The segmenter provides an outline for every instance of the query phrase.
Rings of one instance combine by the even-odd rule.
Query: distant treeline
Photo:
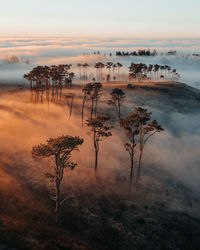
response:
[[[200,54],[193,54],[193,56],[200,57]]]
[[[143,50],[139,49],[141,50],[131,52],[117,51],[116,52],[116,56],[153,56],[157,55],[157,53],[155,49],[151,52],[150,49],[146,50],[145,49]]]
[[[177,51],[176,50],[172,51],[174,50],[170,50],[169,53],[168,51],[166,55],[176,55],[177,53]]]
[[[162,53],[164,52],[158,53],[155,48],[152,52],[150,49],[139,49],[136,51],[130,51],[132,52],[126,51],[116,51],[115,54],[117,56],[157,56],[159,53],[162,57],[164,55],[169,56],[173,55],[177,55],[177,51],[175,50],[169,50],[168,52]],[[114,55],[111,52],[107,54],[108,53],[103,53],[99,51],[95,51],[90,54],[91,53],[84,53],[81,55],[99,55],[108,56],[112,57]],[[196,56],[199,54],[194,54],[192,55]]]
[[[3,59],[4,63],[13,64],[22,63],[26,64],[30,64],[30,60],[28,58],[24,59],[26,58],[20,58],[14,55],[12,56],[5,56]]]

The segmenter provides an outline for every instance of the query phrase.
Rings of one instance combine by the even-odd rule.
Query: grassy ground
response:
[[[36,182],[40,174],[32,175],[27,171],[40,163],[29,162],[30,155],[6,152],[8,142],[13,144],[11,140],[5,143],[5,137],[2,136],[0,154],[2,159],[0,166],[0,249],[106,249],[116,250],[139,249],[147,249],[152,250],[163,249],[192,250],[199,249],[200,221],[199,211],[200,199],[198,192],[164,169],[154,163],[147,161],[142,173],[142,178],[139,184],[129,184],[126,168],[127,162],[121,161],[120,165],[121,173],[112,158],[113,168],[109,173],[101,172],[95,177],[92,169],[88,168],[85,174],[77,172],[74,177],[66,179],[64,191],[66,195],[66,200],[62,208],[62,227],[56,227],[54,220],[54,202],[50,200],[48,186],[42,182]],[[156,108],[167,113],[175,112],[179,114],[198,114],[200,102],[200,91],[179,83],[147,83],[135,84],[135,89],[126,89],[126,83],[105,83],[103,96],[99,107],[102,112],[107,107],[107,112],[115,112],[105,104],[111,88],[118,87],[123,88],[127,95],[127,101],[123,108],[125,114],[129,113],[124,109],[134,104]],[[6,120],[4,111],[11,113],[7,107],[0,105],[0,110]],[[80,111],[80,101],[76,100],[74,113]],[[80,100],[79,85],[69,91],[78,91]],[[14,93],[12,87],[9,91],[11,99]],[[18,112],[13,114],[21,119],[22,115]],[[47,130],[46,124],[42,124],[43,130]],[[32,137],[28,133],[27,142]],[[55,120],[59,123],[59,119],[55,115]],[[26,115],[32,117],[28,110]],[[104,167],[105,160],[100,167]],[[86,180],[89,175],[91,180]],[[113,158],[119,157],[115,154]],[[35,126],[39,125],[34,121]],[[118,122],[113,120],[114,124]],[[108,154],[108,158],[112,156]]]

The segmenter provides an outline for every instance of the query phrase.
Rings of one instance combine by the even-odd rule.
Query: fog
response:
[[[162,228],[163,219],[172,214],[167,232],[171,232],[172,219],[182,216],[192,216],[191,223],[199,218],[200,195],[199,197],[200,180],[199,157],[200,133],[200,119],[199,102],[192,91],[181,97],[172,97],[163,91],[146,90],[142,88],[128,89],[123,84],[122,87],[126,93],[126,98],[122,105],[122,114],[125,118],[137,106],[145,107],[152,112],[152,119],[156,119],[165,130],[152,137],[145,146],[140,181],[136,184],[134,180],[130,186],[130,157],[123,144],[128,142],[125,133],[119,125],[115,108],[107,105],[111,89],[118,86],[117,83],[104,84],[103,92],[98,105],[98,111],[112,115],[111,123],[114,127],[112,131],[112,136],[100,143],[98,170],[95,175],[94,166],[95,155],[92,138],[86,125],[82,127],[81,114],[82,94],[81,85],[75,85],[62,90],[62,96],[52,97],[50,92],[49,102],[45,100],[46,96],[44,90],[43,97],[37,99],[34,90],[14,87],[0,90],[0,193],[1,207],[0,212],[1,222],[8,235],[12,232],[19,239],[31,249],[54,249],[54,245],[62,244],[70,238],[77,245],[77,239],[83,238],[86,242],[91,242],[92,247],[99,243],[93,235],[100,235],[104,244],[105,235],[98,230],[105,231],[105,224],[111,234],[108,238],[115,239],[117,247],[123,236],[123,232],[128,233],[131,239],[137,233],[143,237],[145,230],[152,231],[157,240],[157,224],[162,229],[161,233],[166,232]],[[62,135],[78,136],[84,139],[84,143],[80,146],[80,150],[72,153],[72,160],[78,164],[74,170],[66,169],[61,186],[61,199],[66,198],[66,200],[62,205],[62,229],[55,227],[54,220],[55,202],[51,199],[55,191],[55,184],[45,177],[45,172],[51,172],[55,163],[53,159],[36,160],[32,158],[31,151],[33,146],[43,143],[51,137],[55,138]],[[69,118],[69,110],[65,95],[70,93],[75,94],[72,115]],[[86,120],[90,115],[90,102],[88,101],[85,106],[84,119]],[[136,177],[138,158],[138,149],[135,156],[134,177]],[[119,249],[130,249],[124,242],[123,248],[119,244]],[[181,219],[178,223],[185,226],[185,220]],[[57,236],[57,241],[52,243],[50,241]],[[117,226],[119,234],[114,234]],[[142,232],[138,231],[138,227],[142,227]],[[141,224],[141,218],[146,222]],[[132,231],[132,224],[136,228]],[[26,68],[31,65],[22,65]],[[194,91],[199,94],[199,89]],[[19,248],[23,245],[19,242]],[[110,240],[112,246],[114,241]]]
[[[78,81],[79,73],[77,63],[86,63],[93,65],[97,62],[121,62],[125,68],[120,69],[120,81],[125,79],[131,62],[142,62],[148,64],[166,64],[176,69],[181,76],[180,81],[199,89],[200,74],[199,70],[200,58],[191,55],[199,51],[198,40],[188,41],[149,41],[129,39],[125,40],[116,39],[83,39],[77,40],[62,38],[8,39],[0,44],[0,84],[7,85],[12,84],[29,85],[23,78],[23,74],[29,72],[35,65],[48,65],[64,63],[72,63],[72,70],[77,74],[73,84],[77,87],[63,90],[63,94],[68,93],[75,93],[72,115],[69,119],[69,110],[64,96],[59,100],[40,103],[35,102],[34,94],[27,90],[18,90],[12,89],[8,92],[0,90],[0,153],[1,158],[0,179],[0,194],[5,194],[2,207],[6,208],[7,202],[14,205],[8,208],[12,210],[10,217],[6,214],[1,217],[7,226],[12,219],[12,215],[22,206],[16,204],[25,204],[31,210],[37,203],[37,210],[49,214],[48,202],[45,205],[36,194],[43,190],[48,201],[52,184],[45,177],[45,172],[51,170],[53,162],[49,160],[35,161],[31,155],[32,146],[45,143],[48,138],[63,135],[79,136],[85,140],[79,151],[72,154],[73,160],[79,164],[73,171],[67,170],[62,187],[63,191],[72,196],[77,194],[71,190],[89,191],[99,189],[99,193],[116,193],[125,197],[129,191],[130,158],[123,145],[127,140],[123,130],[119,127],[114,108],[106,105],[112,86],[104,88],[104,92],[99,105],[99,111],[109,113],[112,117],[112,136],[100,144],[98,176],[94,176],[94,153],[92,139],[86,126],[82,127],[80,109],[82,101],[82,92],[76,84],[84,82]],[[165,130],[154,136],[145,147],[142,165],[141,185],[146,191],[141,194],[147,196],[147,201],[151,204],[153,199],[167,201],[170,208],[182,211],[188,211],[192,215],[198,215],[198,201],[192,207],[188,205],[188,200],[199,201],[200,175],[199,164],[200,122],[199,102],[186,95],[179,99],[156,92],[142,90],[134,91],[125,89],[127,97],[122,106],[122,110],[124,117],[137,106],[145,107],[153,113],[152,118],[157,120]],[[117,50],[131,51],[139,48],[155,48],[159,54],[154,57],[118,57],[113,54]],[[15,55],[21,59],[20,63],[14,64],[7,63],[2,59],[6,56]],[[96,77],[96,71],[92,66],[88,68],[89,78]],[[164,53],[171,49],[177,49],[177,55],[168,56]],[[128,199],[135,201],[138,189],[133,188],[131,192],[137,192]],[[85,111],[85,120],[89,115],[89,103],[87,103]],[[93,51],[100,51],[102,55],[94,55]],[[29,65],[23,62],[29,58]],[[138,155],[137,151],[135,165],[137,165]],[[170,197],[164,194],[171,191]],[[104,77],[108,71],[104,68]],[[109,52],[113,53],[112,57],[108,56]]]
[[[172,39],[164,40],[125,39],[112,39],[106,38],[102,39],[92,38],[68,38],[64,37],[42,38],[27,37],[21,38],[3,38],[2,36],[0,46],[0,82],[8,84],[9,83],[15,84],[15,82],[24,84],[23,75],[37,65],[47,65],[65,63],[72,63],[72,69],[78,77],[78,71],[76,67],[77,63],[84,63],[86,62],[91,65],[99,61],[105,62],[109,61],[122,63],[124,67],[123,71],[127,74],[128,70],[127,68],[131,62],[143,62],[147,64],[159,64],[164,65],[166,64],[177,70],[181,77],[180,81],[197,88],[200,88],[200,74],[199,70],[200,62],[200,57],[196,56],[192,56],[193,52],[199,54],[200,48],[198,39],[180,39],[176,40]],[[118,57],[114,56],[117,50],[131,51],[139,49],[156,49],[159,55],[154,57]],[[11,56],[13,55],[25,59],[29,59],[31,64],[27,65],[23,63],[17,64],[9,64],[4,62],[3,59],[6,56]],[[164,54],[170,50],[177,50],[177,55],[173,56],[167,56]],[[102,56],[87,55],[81,56],[84,53],[93,54],[94,51],[100,51]],[[108,56],[109,53],[113,53],[112,57]],[[105,56],[102,54],[108,54]]]
[[[1,94],[0,103],[0,113],[1,117],[0,124],[0,149],[3,165],[3,170],[11,172],[15,171],[17,175],[26,173],[32,181],[39,183],[42,177],[41,170],[43,174],[46,169],[41,162],[35,162],[32,158],[30,153],[33,146],[46,141],[50,137],[56,137],[63,134],[76,135],[84,139],[84,143],[79,152],[73,155],[74,160],[80,165],[74,171],[67,174],[75,176],[78,174],[82,178],[81,183],[90,182],[88,173],[93,174],[94,158],[92,140],[88,134],[88,130],[85,126],[81,128],[80,104],[81,106],[80,91],[70,89],[69,92],[76,93],[73,112],[71,119],[69,119],[69,112],[66,104],[63,98],[62,103],[50,103],[48,106],[47,103],[31,103],[31,94],[27,91],[8,93]],[[166,172],[166,177],[171,176],[190,188],[198,191],[200,180],[199,160],[200,130],[200,114],[195,112],[182,114],[177,112],[167,112],[149,104],[146,106],[148,110],[153,112],[153,119],[157,119],[160,124],[164,127],[164,131],[155,136],[145,148],[143,175],[148,175],[149,170],[151,178],[158,169]],[[114,122],[113,136],[109,138],[101,144],[100,152],[99,173],[103,175],[109,175],[109,179],[114,181],[117,177],[128,180],[129,172],[129,157],[123,146],[126,139],[124,133],[116,122]],[[124,102],[123,109],[124,114],[128,114],[135,106],[128,92],[128,103]],[[115,109],[110,107],[106,110],[115,116]],[[104,94],[103,102],[109,98],[107,90]],[[103,111],[106,104],[102,103],[99,109]],[[90,111],[86,111],[86,118],[89,112]],[[37,166],[43,166],[42,170]],[[6,164],[10,165],[7,170]],[[73,181],[77,180],[74,176]],[[21,172],[20,165],[23,169]],[[80,182],[80,178],[76,181]],[[164,178],[161,174],[161,179]]]

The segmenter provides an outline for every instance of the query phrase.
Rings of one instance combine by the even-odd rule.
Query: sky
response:
[[[5,0],[0,0],[0,36],[59,36],[104,37],[119,37],[166,38],[200,38],[200,17],[199,13],[200,5],[200,0],[125,0]]]

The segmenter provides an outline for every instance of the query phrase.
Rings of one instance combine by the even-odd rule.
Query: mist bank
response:
[[[143,87],[144,85],[133,90],[126,89],[125,85],[120,86],[126,93],[127,97],[122,106],[123,116],[127,116],[136,106],[146,107],[149,111],[153,112],[153,119],[158,120],[160,124],[164,127],[165,131],[152,139],[151,143],[145,150],[145,161],[147,166],[154,165],[171,175],[185,185],[198,190],[200,181],[200,173],[198,169],[198,159],[199,153],[198,146],[200,143],[200,115],[199,111],[200,103],[200,92],[185,85],[177,84],[168,85],[164,88],[162,83],[152,85],[151,89]],[[66,101],[63,96],[60,100],[48,103],[44,100],[34,98],[34,93],[27,90],[4,92],[1,93],[0,104],[1,120],[0,125],[1,131],[1,140],[0,149],[3,154],[10,155],[18,158],[19,163],[25,157],[28,165],[36,165],[31,158],[30,153],[32,146],[44,141],[50,137],[54,137],[64,134],[78,135],[86,140],[80,152],[76,157],[82,167],[83,174],[85,167],[89,169],[93,162],[91,139],[89,135],[86,127],[81,128],[81,117],[80,113],[82,100],[82,96],[81,87],[76,87],[65,91],[61,94],[70,93],[75,93],[73,115],[69,120],[69,109]],[[114,124],[113,136],[105,144],[101,151],[102,156],[101,159],[102,170],[110,170],[115,177],[115,171],[122,171],[122,175],[127,176],[126,172],[129,168],[129,160],[123,147],[125,138],[123,133],[117,124]],[[99,111],[109,113],[115,117],[115,110],[107,106],[107,102],[111,88],[116,85],[104,85],[104,93],[99,106]],[[86,110],[86,118],[89,111]],[[15,158],[13,164],[17,163]]]
[[[100,144],[99,164],[97,175],[94,174],[94,156],[93,143],[86,124],[82,128],[81,117],[82,93],[81,89],[82,85],[78,85],[62,90],[62,96],[51,95],[51,91],[46,95],[45,91],[38,93],[24,89],[11,88],[7,91],[0,91],[0,153],[1,157],[0,168],[0,232],[3,239],[14,239],[6,244],[31,249],[57,249],[61,246],[73,249],[146,249],[161,249],[163,245],[168,249],[190,249],[194,249],[198,243],[200,227],[199,216],[200,197],[199,193],[200,183],[199,156],[200,134],[200,114],[199,110],[200,102],[200,91],[179,83],[145,83],[139,84],[133,89],[127,89],[125,83],[105,83],[103,87],[103,93],[98,105],[98,111],[109,113],[112,117],[112,136]],[[142,106],[152,113],[152,118],[157,120],[164,130],[149,141],[145,148],[140,183],[130,188],[129,182],[130,164],[129,156],[124,147],[127,138],[119,125],[115,108],[107,105],[111,90],[115,87],[122,87],[127,96],[122,105],[122,113],[125,118],[137,106]],[[67,170],[63,180],[62,191],[66,200],[63,205],[62,210],[63,223],[61,230],[53,224],[54,203],[50,199],[53,189],[52,183],[45,176],[46,171],[51,171],[53,162],[49,160],[37,161],[32,158],[31,151],[32,147],[41,143],[45,143],[49,137],[57,137],[63,134],[67,134],[84,138],[84,142],[79,151],[72,154],[72,160],[79,164],[73,171]],[[69,107],[65,95],[71,93],[75,94],[71,118]],[[85,108],[85,121],[90,115],[90,103],[87,101]],[[185,238],[189,231],[189,238]]]
[[[70,63],[73,65],[72,69],[78,77],[77,63],[87,63],[93,66],[97,61],[106,62],[111,61],[114,63],[121,62],[125,68],[124,71],[128,71],[127,67],[130,66],[131,62],[137,63],[140,62],[147,64],[156,64],[164,65],[166,64],[177,69],[181,76],[180,81],[197,88],[200,88],[200,74],[199,69],[200,61],[200,57],[196,56],[191,56],[195,53],[199,54],[200,48],[200,39],[165,39],[156,40],[132,39],[106,38],[102,39],[94,38],[77,38],[55,37],[15,37],[11,38],[1,37],[0,44],[0,79],[1,83],[8,84],[9,81],[15,82],[15,79],[18,83],[20,81],[24,83],[23,75],[32,69],[35,65],[50,65],[55,64]],[[157,49],[158,55],[156,56],[144,57],[136,56],[122,57],[114,56],[117,50],[130,52],[139,49]],[[14,64],[5,63],[4,57],[13,55],[18,57],[24,61],[28,60],[29,64],[22,63]],[[166,56],[165,53],[170,50],[177,50],[177,55]],[[98,51],[102,54],[100,55],[95,55],[93,54]],[[111,58],[108,53],[113,53]]]

